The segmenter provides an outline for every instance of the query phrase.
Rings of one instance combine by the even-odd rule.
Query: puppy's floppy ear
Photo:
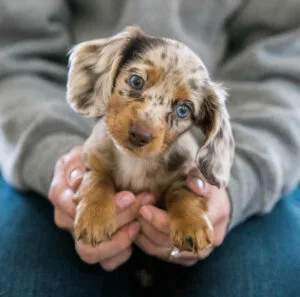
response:
[[[206,137],[206,139],[203,145],[200,149],[197,155],[197,162],[202,173],[208,182],[218,187],[224,187],[228,184],[234,151],[234,142],[228,113],[225,104],[227,93],[221,85],[209,81],[206,90],[206,95],[202,104],[199,117],[197,122],[198,126],[202,129]]]
[[[101,116],[105,113],[109,99],[111,94],[114,77],[117,71],[121,58],[121,52],[131,38],[143,33],[138,27],[128,27],[126,30],[110,38],[100,39],[81,43],[74,47],[71,51],[69,62],[69,68],[67,88],[67,100],[73,109],[84,116],[93,117]]]

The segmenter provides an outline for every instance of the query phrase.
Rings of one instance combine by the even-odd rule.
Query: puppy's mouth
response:
[[[140,158],[151,158],[157,156],[160,152],[154,149],[151,143],[141,146],[136,146],[132,144],[129,140],[127,141],[121,141],[117,139],[111,134],[109,134],[110,139],[112,140],[115,146],[119,152],[124,153]]]
[[[121,150],[125,151],[131,155],[133,155],[140,158],[150,158],[155,156],[159,153],[154,151],[153,150],[150,146],[150,144],[140,147],[136,147],[129,142],[122,145],[120,146],[122,147]],[[119,148],[120,150],[120,147]]]

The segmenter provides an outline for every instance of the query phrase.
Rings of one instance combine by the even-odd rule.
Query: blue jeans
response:
[[[76,254],[71,236],[57,228],[53,221],[53,210],[49,202],[35,194],[20,194],[0,180],[0,296],[15,297],[91,297],[96,296],[131,297],[135,296],[174,297],[210,296],[217,297],[254,297],[258,296],[269,297],[279,297],[300,296],[300,187],[278,203],[274,210],[269,214],[261,217],[253,217],[230,233],[222,246],[215,250],[210,257],[191,268],[187,268],[162,262],[145,255],[136,248],[130,261],[116,271],[109,273],[102,270],[98,264],[90,266],[83,263]],[[136,271],[142,269],[154,275],[152,287],[143,288],[135,277]]]

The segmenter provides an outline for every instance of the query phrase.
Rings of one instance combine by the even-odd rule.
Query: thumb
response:
[[[207,192],[207,184],[202,177],[201,174],[198,169],[192,169],[189,174],[187,178],[187,184],[190,190],[196,194],[202,196],[200,195],[205,195]]]
[[[84,174],[85,173],[85,169],[83,165],[82,167],[82,164],[73,164],[72,169],[71,167],[68,171],[67,169],[67,180],[70,187],[74,192],[77,189],[81,182]]]

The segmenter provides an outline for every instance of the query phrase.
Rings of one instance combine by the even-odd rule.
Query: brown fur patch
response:
[[[166,195],[166,206],[170,224],[170,228],[171,240],[174,246],[181,250],[185,250],[197,253],[203,248],[207,248],[213,243],[213,231],[210,227],[206,219],[207,215],[207,200],[201,198],[183,187],[170,189]]]
[[[163,69],[160,67],[151,67],[146,70],[148,81],[149,86],[151,86],[158,82],[158,80],[162,77],[163,73]]]
[[[81,240],[86,244],[95,246],[104,241],[110,240],[112,235],[116,230],[114,197],[115,193],[114,185],[110,177],[109,173],[104,170],[99,161],[95,157],[94,155],[87,153],[88,164],[89,163],[91,167],[97,168],[97,170],[92,170],[86,173],[80,186],[75,196],[77,207],[74,230],[76,240]],[[95,161],[97,164],[95,167]]]
[[[178,86],[175,90],[174,95],[173,95],[176,101],[185,100],[189,99],[191,95],[186,86],[185,85],[182,85]]]

